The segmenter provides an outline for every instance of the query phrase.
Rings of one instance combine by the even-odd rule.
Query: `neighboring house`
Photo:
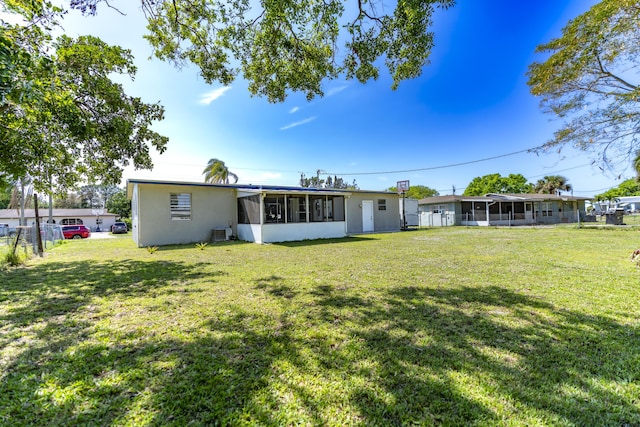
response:
[[[241,240],[259,243],[268,243],[311,239],[344,237],[351,234],[400,230],[399,197],[396,193],[355,190],[345,190],[299,187],[215,184],[129,179],[127,183],[127,193],[132,203],[132,236],[138,247],[223,240],[234,236]]]
[[[95,231],[99,228],[103,231],[109,231],[111,227],[115,222],[117,215],[102,210],[88,209],[52,209],[52,222],[61,225],[69,225],[82,224]],[[13,228],[19,225],[20,219],[20,212],[16,209],[0,209],[0,223],[4,223],[9,224],[9,227]],[[31,226],[35,221],[35,209],[25,209],[25,216],[26,224]],[[41,223],[47,223],[49,220],[49,208],[42,208],[38,211]]]
[[[603,201],[593,202],[592,205],[597,212],[605,212],[609,210],[623,209],[627,212],[632,213],[640,212],[640,196],[622,196],[609,201]]]
[[[540,194],[488,194],[484,196],[463,196],[451,195],[426,198],[419,201],[419,225],[432,227],[460,225],[477,226],[550,224],[579,222],[586,216],[585,203],[589,198],[558,195]]]

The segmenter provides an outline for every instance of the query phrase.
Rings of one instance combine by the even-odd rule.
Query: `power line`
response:
[[[593,163],[588,163],[584,164],[559,170],[545,173],[543,174],[527,177],[527,180],[530,180],[534,178],[546,176],[549,176],[557,173],[580,168],[587,166],[589,166]]]
[[[466,165],[510,156],[543,148],[543,145],[534,147],[514,152],[470,161],[457,163],[445,165],[421,168],[413,169],[390,171],[368,172],[359,172],[349,173],[339,172],[341,173],[333,172],[329,174],[336,175],[345,176],[368,175],[377,175],[386,174],[405,173],[414,172],[441,169]]]
[[[593,190],[575,190],[572,192],[581,193],[593,193],[603,191],[605,191],[617,187],[615,186],[611,187],[607,187],[599,189]]]

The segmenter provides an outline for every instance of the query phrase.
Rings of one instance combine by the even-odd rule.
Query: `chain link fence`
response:
[[[0,238],[0,246],[7,246],[11,250],[15,252],[19,246],[26,251],[29,249],[34,253],[38,253],[37,226],[35,224],[28,226],[20,226],[4,230]],[[51,248],[59,241],[64,239],[61,226],[56,224],[45,224],[40,224],[40,235],[42,239],[43,251]]]

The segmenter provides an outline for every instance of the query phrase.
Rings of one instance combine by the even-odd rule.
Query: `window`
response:
[[[514,209],[514,219],[519,220],[525,219],[525,203],[523,202],[515,202],[513,203]]]
[[[287,196],[287,222],[295,223],[302,222],[307,222],[306,215],[306,197],[291,197]]]
[[[541,203],[542,209],[542,216],[553,216],[552,203],[550,202],[543,202]]]
[[[253,195],[255,196],[244,197],[238,199],[238,224],[260,224],[260,202],[261,200],[259,195]]]
[[[324,196],[315,196],[310,198],[311,214],[310,220],[313,222],[320,222],[324,221]]]
[[[336,196],[332,197],[331,196],[327,197],[333,199],[333,221],[345,221],[344,198],[343,196]]]
[[[470,220],[473,216],[473,206],[471,202],[467,202],[463,201],[462,203],[461,201],[461,211],[462,215],[466,218],[468,217]]]
[[[461,204],[462,218],[466,221],[487,221],[487,202],[462,202]]]
[[[191,220],[191,193],[170,193],[170,220]]]
[[[513,203],[501,203],[502,214],[503,214],[504,219],[514,218],[513,217]]]
[[[385,211],[386,209],[386,200],[384,199],[378,199],[378,210],[381,211]]]
[[[264,199],[265,207],[265,223],[285,223],[285,196],[281,195],[269,195]]]
[[[435,214],[444,214],[446,211],[446,206],[444,205],[434,205],[433,208],[432,212]]]
[[[65,218],[61,220],[60,224],[63,225],[83,225],[83,223],[82,219],[76,218]]]
[[[310,202],[311,210],[310,221],[315,222],[338,221],[345,221],[344,196],[310,196]]]

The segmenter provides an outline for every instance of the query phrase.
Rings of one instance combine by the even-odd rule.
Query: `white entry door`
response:
[[[533,212],[532,203],[530,202],[525,202],[525,219],[527,223],[529,223],[533,222]]]
[[[373,205],[373,200],[363,200],[362,203],[362,212],[363,232],[374,232]]]

